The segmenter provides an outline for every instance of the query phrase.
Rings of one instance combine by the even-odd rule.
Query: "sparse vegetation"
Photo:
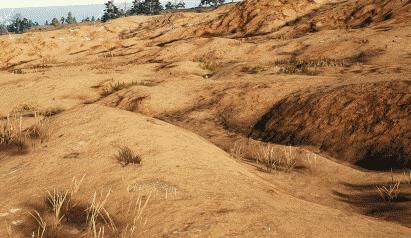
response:
[[[121,82],[111,83],[104,87],[103,86],[103,90],[101,94],[104,97],[108,96],[116,92],[121,90],[135,85],[139,85],[139,83],[134,81],[129,83]]]
[[[141,156],[137,154],[134,153],[130,148],[126,146],[123,146],[118,149],[118,154],[115,156],[117,160],[122,166],[126,166],[129,164],[140,164],[142,160]]]
[[[111,83],[107,86],[103,88],[103,92],[101,94],[102,96],[106,96],[110,95],[115,92],[120,90],[126,88],[127,84],[123,82],[115,82],[117,83],[111,84]]]
[[[217,70],[219,67],[217,63],[213,60],[203,57],[202,57],[197,60],[196,61],[200,63],[201,67],[206,70],[213,72],[217,71]]]
[[[148,203],[150,197],[135,195],[130,196],[128,202],[122,203],[121,210],[121,218],[124,222],[115,222],[110,213],[107,211],[106,206],[112,192],[110,188],[105,192],[94,192],[89,201],[85,204],[78,202],[79,199],[76,194],[79,190],[84,178],[84,176],[79,180],[73,178],[72,188],[60,190],[54,189],[50,191],[47,189],[45,204],[50,210],[46,211],[40,207],[41,211],[34,210],[29,213],[35,223],[35,227],[33,233],[35,238],[59,237],[67,232],[66,228],[69,228],[71,223],[82,226],[84,230],[78,233],[79,237],[91,237],[95,238],[112,237],[125,238],[136,237],[142,233],[142,228],[145,224],[143,217],[143,213]]]
[[[0,146],[7,147],[17,147],[20,151],[24,150],[29,142],[32,142],[32,146],[35,147],[35,141],[38,140],[42,143],[46,141],[50,137],[51,131],[47,117],[41,117],[42,113],[36,113],[37,107],[30,105],[26,104],[22,104],[14,108],[8,116],[4,119],[0,121]],[[33,116],[35,121],[32,125],[26,128],[23,128],[23,118],[29,116]],[[50,115],[48,111],[46,114]]]
[[[273,65],[280,67],[279,72],[279,73],[286,74],[295,74],[314,75],[318,74],[317,68],[326,67],[341,67],[346,65],[346,62],[343,60],[332,59],[326,58],[321,59],[298,60],[295,59],[285,60],[276,61]]]

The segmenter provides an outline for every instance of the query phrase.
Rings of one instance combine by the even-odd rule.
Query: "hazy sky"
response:
[[[13,8],[30,7],[51,6],[55,6],[76,5],[99,4],[103,4],[104,3],[108,1],[106,0],[0,0],[0,8]],[[185,0],[186,3],[192,3],[196,2],[197,4],[201,1],[199,0]],[[125,1],[123,0],[115,0],[114,2],[118,4],[122,3]],[[127,2],[131,2],[133,0],[126,0]]]
[[[108,1],[106,0],[0,0],[0,8],[12,8],[33,7],[56,6],[79,5],[98,4],[102,4]],[[200,0],[184,0],[188,6],[193,6],[193,5],[197,6],[200,2]],[[132,0],[115,0],[113,1],[119,5],[125,2],[125,1],[130,2],[134,1]],[[159,0],[162,2],[167,2],[167,0]],[[226,2],[231,2],[231,0],[226,0]]]
[[[99,0],[69,0],[71,1],[63,0],[0,0],[0,8],[14,8],[27,7],[48,6],[57,6],[68,5],[87,4],[91,4],[102,3],[105,1]]]

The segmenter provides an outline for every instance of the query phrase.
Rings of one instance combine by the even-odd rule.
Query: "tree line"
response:
[[[105,5],[104,13],[102,17],[97,19],[93,16],[82,19],[81,22],[95,22],[100,20],[104,22],[113,19],[126,16],[139,15],[155,15],[160,14],[161,11],[166,10],[173,10],[185,8],[185,2],[182,0],[173,0],[169,1],[163,6],[159,0],[134,0],[130,9],[121,9],[114,4],[114,1],[110,0]],[[0,34],[5,34],[11,32],[18,34],[28,31],[30,28],[39,26],[39,23],[28,19],[18,14],[7,24],[0,24]],[[50,21],[46,21],[44,25],[57,27],[58,26],[66,24],[74,24],[78,23],[76,17],[75,18],[71,12],[68,12],[67,16],[59,19],[56,17]],[[226,0],[201,0],[200,6],[206,6],[215,7],[223,4]]]
[[[125,16],[140,15],[155,15],[159,14],[162,10],[172,10],[181,9],[185,8],[185,2],[181,0],[177,0],[169,1],[163,6],[159,0],[134,0],[130,9],[126,10],[127,9],[121,9],[114,4],[114,1],[111,0],[105,3],[105,8],[104,13],[101,19],[103,22]],[[224,3],[226,0],[201,0],[200,6],[208,6],[215,7]]]
[[[75,18],[71,12],[68,12],[67,16],[65,17],[61,17],[60,19],[56,18],[56,17],[51,20],[51,22],[46,21],[45,24],[46,25],[57,26],[67,24],[74,24],[78,23],[76,18]],[[93,22],[98,21],[101,19],[96,19],[93,15],[90,19],[90,17],[87,17],[81,20],[81,23],[88,22]]]
[[[0,27],[0,34],[11,32],[18,34],[24,33],[25,32],[29,29],[35,26],[39,26],[39,23],[37,22],[33,22],[33,21],[23,17],[19,14],[16,14],[12,19],[10,23],[6,24],[1,24]]]

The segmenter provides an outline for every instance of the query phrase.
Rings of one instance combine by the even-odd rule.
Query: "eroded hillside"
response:
[[[0,218],[4,225],[0,230],[0,236],[23,237],[31,236],[46,237],[101,237],[103,229],[106,237],[345,237],[408,237],[411,233],[411,176],[410,170],[411,97],[410,78],[411,48],[410,1],[289,1],[247,0],[240,3],[224,5],[213,11],[201,13],[179,12],[153,16],[126,17],[105,23],[85,24],[55,30],[0,37],[0,183]],[[125,148],[137,155],[124,160]]]

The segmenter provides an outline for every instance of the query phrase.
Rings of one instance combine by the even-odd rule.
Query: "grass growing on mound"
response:
[[[150,194],[145,196],[133,194],[124,200],[119,201],[121,206],[120,210],[116,212],[118,216],[117,218],[106,208],[111,201],[111,195],[113,192],[111,189],[92,192],[90,196],[84,197],[84,191],[80,193],[79,190],[84,178],[84,176],[79,180],[73,178],[72,184],[69,188],[46,190],[45,200],[37,205],[34,209],[29,212],[29,219],[32,225],[30,232],[30,237],[42,238],[57,237],[65,237],[68,233],[73,232],[73,226],[78,227],[73,234],[76,237],[88,237],[97,238],[110,237],[123,238],[138,237],[144,232],[143,228],[146,222],[143,216],[144,211],[148,204],[150,198]]]

